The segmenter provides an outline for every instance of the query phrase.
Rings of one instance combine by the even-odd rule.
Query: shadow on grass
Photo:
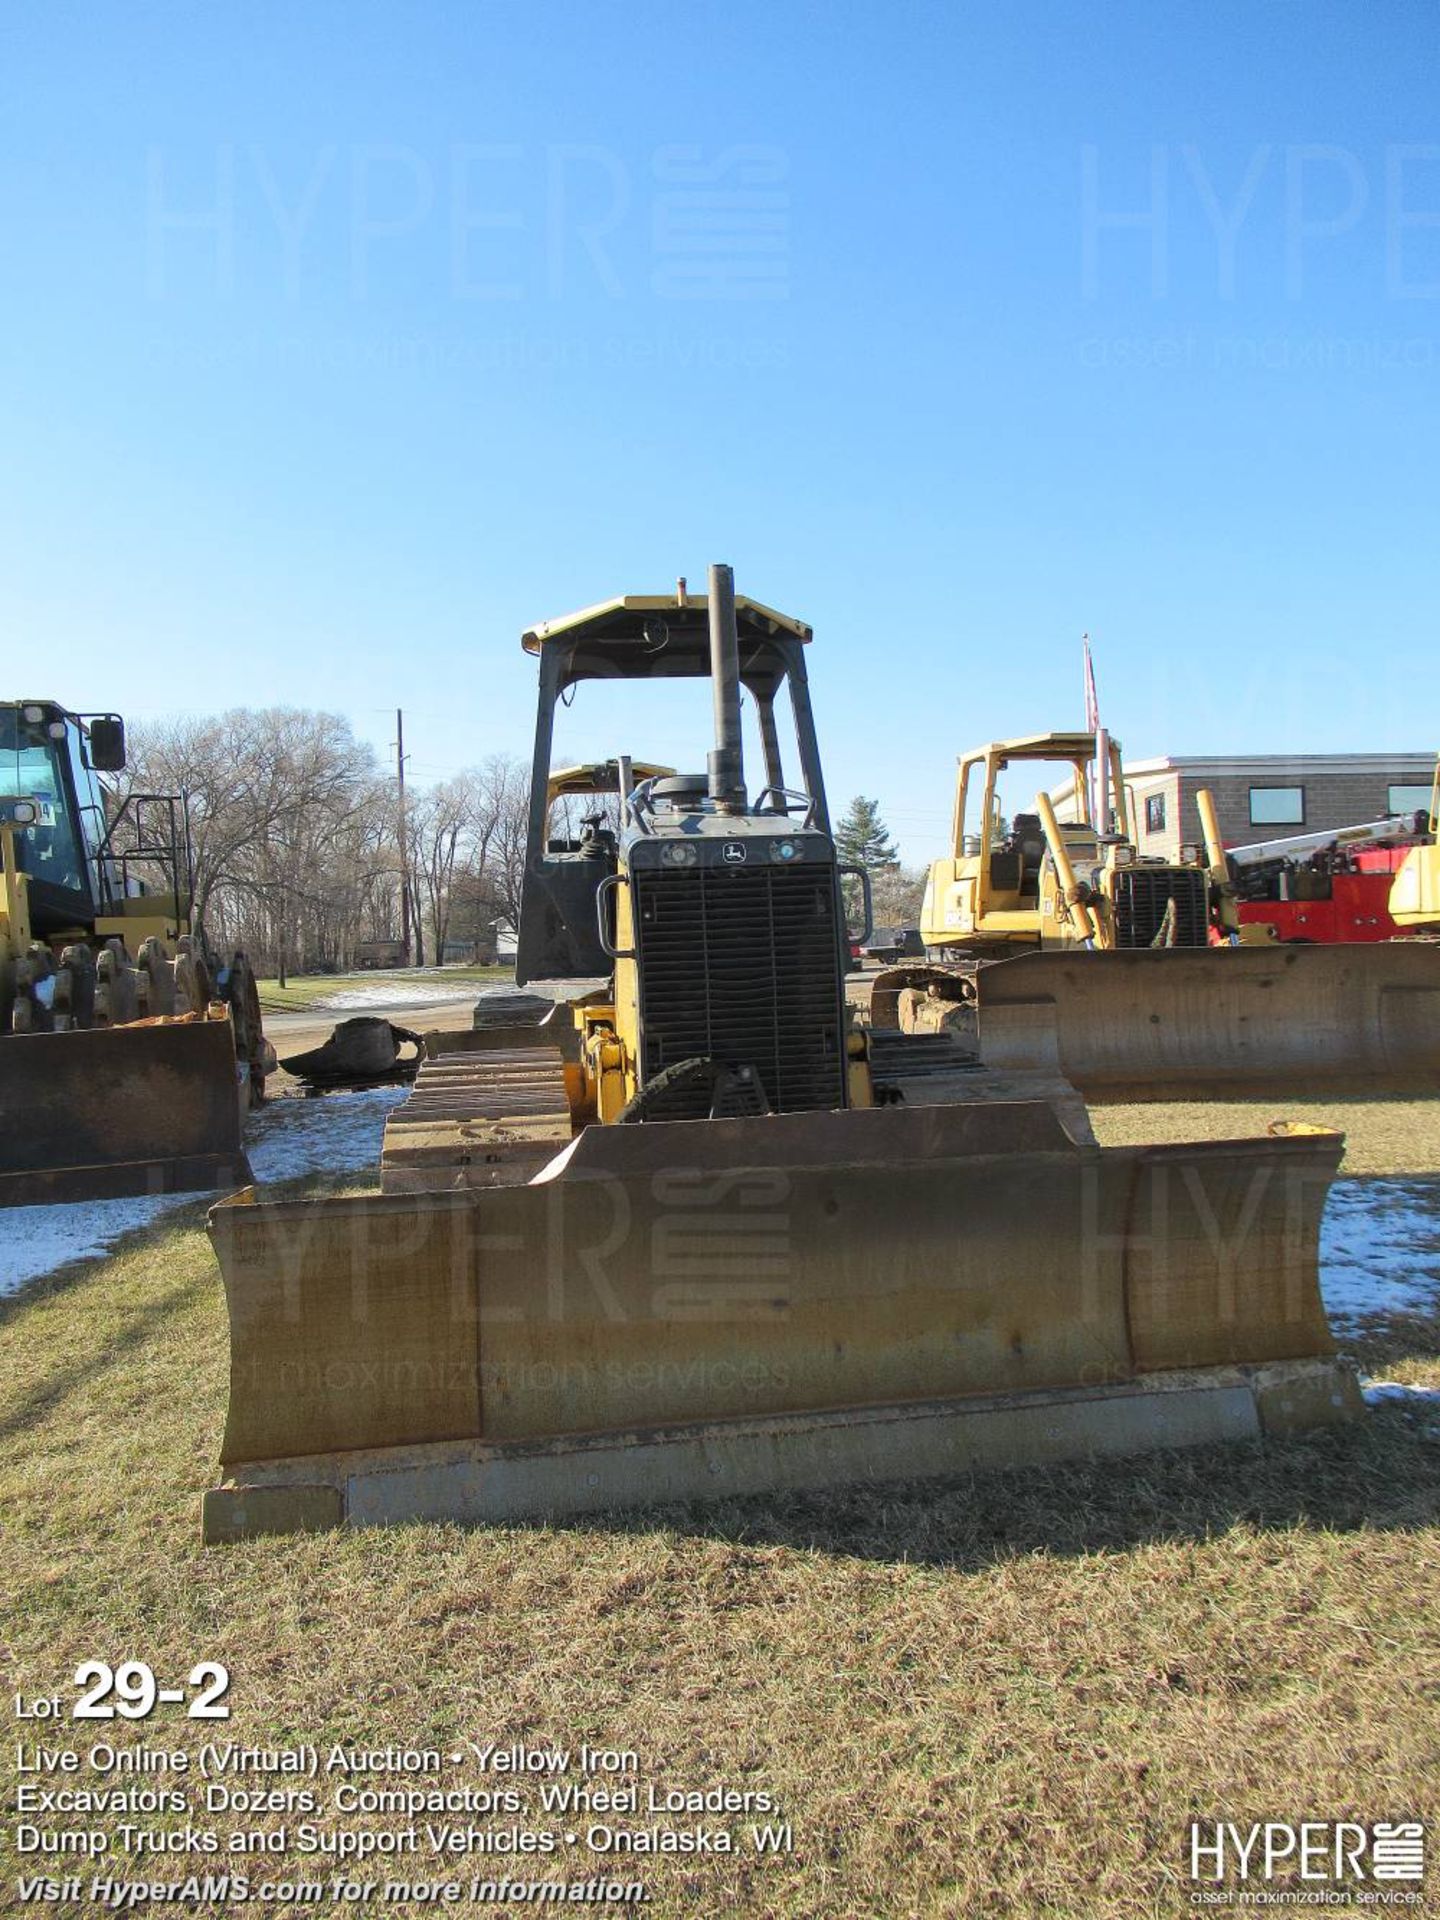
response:
[[[621,1534],[667,1530],[744,1545],[780,1546],[881,1562],[910,1562],[970,1572],[1031,1555],[1075,1557],[1187,1540],[1202,1543],[1232,1531],[1412,1532],[1440,1523],[1440,1438],[1433,1419],[1386,1407],[1361,1421],[1276,1443],[1215,1446],[977,1474],[934,1481],[872,1485],[822,1494],[772,1495],[587,1518],[575,1527]]]
[[[194,1306],[208,1293],[220,1294],[222,1283],[219,1266],[207,1252],[205,1266],[192,1280],[131,1304],[107,1299],[101,1312],[93,1316],[98,1330],[87,1359],[60,1367],[13,1404],[0,1409],[0,1443],[25,1431],[122,1361],[136,1356],[166,1321]],[[86,1312],[80,1296],[103,1281],[112,1261],[151,1247],[163,1261],[167,1241],[189,1233],[204,1233],[208,1211],[223,1196],[208,1192],[166,1213],[162,1218],[119,1236],[104,1254],[82,1256],[0,1298],[0,1333],[20,1322],[37,1307],[74,1294],[74,1311]],[[266,1199],[288,1200],[337,1196],[369,1190],[362,1176],[311,1174],[267,1185]]]
[[[96,1314],[95,1336],[86,1359],[60,1367],[0,1413],[0,1443],[25,1432],[115,1365],[141,1351],[163,1323],[195,1304],[212,1281],[205,1273],[131,1307],[107,1303],[103,1318]],[[203,1227],[203,1207],[213,1196],[206,1195],[204,1203],[177,1209],[160,1221],[122,1236],[108,1254],[77,1259],[0,1300],[0,1331],[23,1321],[36,1307],[73,1294],[74,1311],[85,1312],[80,1296],[103,1275],[108,1259],[151,1243],[158,1248],[175,1232]]]

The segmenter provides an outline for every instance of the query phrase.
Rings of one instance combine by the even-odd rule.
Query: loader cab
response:
[[[8,832],[16,876],[24,875],[29,928],[36,939],[51,941],[80,937],[130,936],[134,923],[173,935],[187,927],[191,905],[190,854],[183,806],[178,795],[132,792],[119,801],[101,776],[123,772],[126,762],[124,721],[116,714],[78,715],[51,701],[0,702],[0,800],[28,801],[36,810],[34,824]]]
[[[35,810],[34,824],[13,834],[15,868],[26,876],[31,929],[39,938],[58,931],[87,929],[104,908],[110,890],[103,856],[108,832],[105,791],[98,775],[119,749],[123,766],[123,727],[116,716],[99,716],[87,721],[50,701],[22,701],[0,705],[0,799],[30,802]],[[91,753],[92,728],[100,734],[96,752]]]

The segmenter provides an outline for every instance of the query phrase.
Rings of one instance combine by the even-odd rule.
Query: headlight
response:
[[[698,856],[698,850],[692,842],[681,840],[668,842],[663,848],[662,857],[665,863],[679,867],[695,866]]]
[[[775,861],[785,863],[791,862],[800,857],[801,849],[796,841],[789,839],[782,839],[772,843],[771,856]]]

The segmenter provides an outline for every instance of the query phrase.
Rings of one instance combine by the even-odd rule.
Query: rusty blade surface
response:
[[[1440,947],[1400,942],[1385,944],[1088,953],[1044,952],[986,965],[973,975],[979,1051],[988,1067],[1058,1071],[1093,1102],[1440,1092]]]
[[[211,1209],[210,1230],[224,1276],[231,1340],[231,1395],[222,1457],[226,1464],[466,1438],[509,1443],[588,1433],[644,1434],[670,1422],[746,1418],[1048,1388],[1105,1389],[1163,1369],[1332,1354],[1318,1283],[1318,1219],[1344,1143],[1338,1133],[1152,1148],[1102,1149],[1073,1139],[1044,1101],[588,1128],[539,1180],[520,1186],[262,1204],[245,1195]]]
[[[234,1046],[228,1020],[6,1036],[0,1046],[0,1206],[222,1188],[243,1184],[250,1174],[243,1150]]]

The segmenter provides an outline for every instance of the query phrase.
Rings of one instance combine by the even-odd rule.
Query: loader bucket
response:
[[[205,1497],[205,1537],[418,1519],[509,1522],[619,1506],[937,1474],[1079,1454],[1238,1438],[1339,1418],[1356,1409],[1354,1385],[1336,1363],[1316,1277],[1319,1215],[1343,1145],[1339,1134],[1110,1150],[1076,1142],[1046,1102],[1019,1102],[589,1128],[528,1185],[270,1204],[246,1192],[211,1209],[210,1231],[224,1277],[232,1351],[223,1484]]]
[[[0,1040],[0,1110],[6,1118],[0,1152],[0,1207],[235,1187],[252,1178],[241,1140],[241,1104],[233,1037],[228,1018],[6,1036]]]
[[[1440,1090],[1440,948],[1418,943],[1106,952],[1042,952],[985,966],[974,976],[979,1051],[987,1066],[1003,1069],[1044,1069],[1065,1075],[1091,1103],[1291,1096],[1428,1093]]]

